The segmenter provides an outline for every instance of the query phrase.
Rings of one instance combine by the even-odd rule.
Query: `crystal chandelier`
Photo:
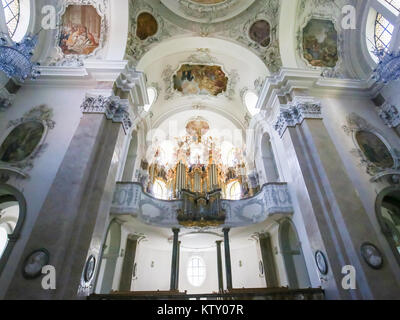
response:
[[[9,78],[15,78],[22,82],[27,79],[36,79],[40,75],[40,71],[38,69],[39,64],[31,62],[34,50],[38,42],[38,35],[26,35],[20,43],[9,42],[6,37],[2,36],[0,38],[0,70],[4,72]]]
[[[379,61],[378,65],[374,71],[373,79],[379,82],[387,84],[392,81],[400,80],[400,51],[395,52],[391,52],[384,49],[379,49],[381,50],[375,49],[374,54],[378,57]]]

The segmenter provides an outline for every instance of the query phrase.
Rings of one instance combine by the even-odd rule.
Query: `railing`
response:
[[[238,200],[221,200],[221,207],[226,214],[225,224],[220,227],[240,227],[260,223],[266,220],[268,216],[277,215],[290,215],[294,212],[288,188],[286,183],[268,183],[263,186],[260,191],[254,197]],[[135,217],[147,224],[163,227],[179,227],[178,214],[183,208],[183,200],[172,200],[170,201],[157,199],[143,191],[143,187],[138,183],[126,183],[122,182],[117,184],[111,209],[111,213],[115,215],[130,215]]]
[[[319,288],[313,289],[312,288],[306,289],[271,288],[257,288],[255,289],[235,289],[221,293],[201,294],[188,294],[180,292],[163,291],[147,292],[114,292],[110,294],[94,294],[88,297],[89,300],[224,300],[304,300],[323,300],[325,299],[323,290]]]

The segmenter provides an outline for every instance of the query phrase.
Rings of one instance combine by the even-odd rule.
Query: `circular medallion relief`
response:
[[[92,254],[88,259],[85,266],[84,274],[84,278],[85,282],[89,282],[92,278],[93,277],[96,263],[96,260],[94,256]]]
[[[139,14],[137,18],[137,26],[136,33],[137,37],[141,40],[145,40],[150,37],[155,35],[157,33],[158,29],[158,24],[155,18],[151,14],[147,12],[144,12]]]
[[[27,279],[32,279],[36,278],[42,274],[42,268],[47,265],[48,265],[49,261],[49,252],[45,249],[38,249],[40,250],[36,250],[29,255],[26,259],[23,265],[23,276]]]
[[[263,20],[259,20],[255,22],[254,22],[250,28],[249,31],[249,35],[252,40],[257,43],[261,46],[266,47],[271,43],[270,25],[267,21]]]
[[[390,151],[383,141],[377,136],[371,132],[365,131],[358,131],[355,136],[358,145],[367,160],[374,164],[376,166],[383,169],[388,169],[394,167],[394,161]]]
[[[321,274],[326,275],[328,272],[328,266],[325,255],[320,251],[317,251],[315,254],[315,261],[319,271],[320,271]]]
[[[24,160],[30,156],[38,146],[43,136],[45,129],[44,125],[38,121],[29,121],[18,125],[14,128],[3,142],[0,147],[0,161],[8,163],[17,163]]]
[[[376,269],[381,269],[383,265],[383,257],[381,253],[378,248],[374,245],[370,243],[366,242],[366,243],[362,244],[360,251],[361,251],[361,254],[365,261],[371,268]]]

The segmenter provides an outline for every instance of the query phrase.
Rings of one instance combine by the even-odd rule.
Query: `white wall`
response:
[[[340,155],[350,178],[357,191],[380,242],[378,245],[385,253],[389,263],[397,276],[398,280],[400,284],[400,268],[382,232],[377,220],[375,209],[375,205],[377,194],[380,191],[377,184],[370,181],[372,177],[367,174],[365,168],[360,166],[360,159],[351,153],[355,146],[351,136],[346,135],[342,127],[347,124],[346,117],[353,112],[361,116],[377,129],[393,148],[400,149],[400,142],[399,138],[393,129],[388,128],[379,117],[375,110],[373,102],[367,98],[345,96],[347,97],[322,98],[322,110],[324,119],[324,123]],[[394,87],[390,86],[385,90],[394,100],[399,94]]]
[[[14,273],[22,253],[35,221],[67,149],[78,125],[81,117],[80,105],[82,104],[86,90],[81,88],[67,88],[51,87],[25,86],[19,90],[12,107],[8,110],[0,114],[0,144],[6,137],[6,132],[9,121],[18,119],[33,108],[40,105],[45,104],[54,111],[54,115],[53,120],[56,122],[55,129],[49,130],[45,141],[47,147],[34,161],[34,166],[32,170],[28,171],[29,178],[25,180],[21,180],[17,188],[22,191],[27,203],[27,212],[20,239],[18,239],[6,266],[0,278],[0,299],[4,294]]]
[[[260,276],[259,267],[259,262],[261,258],[258,253],[257,249],[258,243],[254,240],[249,241],[247,243],[239,247],[235,247],[233,242],[231,245],[231,254],[232,274],[233,288],[259,288],[266,287],[265,278]]]
[[[138,244],[136,255],[137,269],[137,277],[132,282],[131,291],[145,291],[170,290],[170,276],[172,253],[172,244],[170,250],[160,250],[146,246],[145,241]],[[154,266],[151,267],[152,262],[154,262]]]
[[[218,292],[218,283],[217,260],[217,252],[215,247],[215,250],[199,251],[191,251],[181,250],[180,262],[179,289],[181,291],[187,291],[188,294],[202,294],[207,293]],[[206,278],[204,282],[200,287],[196,287],[191,284],[188,279],[187,273],[188,265],[190,260],[193,256],[197,256],[201,257],[204,261],[206,268]]]

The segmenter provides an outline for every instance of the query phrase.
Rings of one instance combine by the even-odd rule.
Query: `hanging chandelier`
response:
[[[384,83],[386,84],[390,82],[395,81],[400,79],[400,51],[394,52],[388,51],[384,49],[379,49],[381,50],[375,49],[374,54],[378,57],[379,61],[378,65],[374,71],[373,78],[375,80],[378,82]]]
[[[33,53],[38,41],[38,35],[26,35],[21,42],[17,43],[8,41],[6,37],[2,36],[0,38],[0,70],[4,72],[9,78],[14,78],[22,82],[27,79],[36,79],[40,75],[40,71],[38,69],[39,64],[32,62]]]

